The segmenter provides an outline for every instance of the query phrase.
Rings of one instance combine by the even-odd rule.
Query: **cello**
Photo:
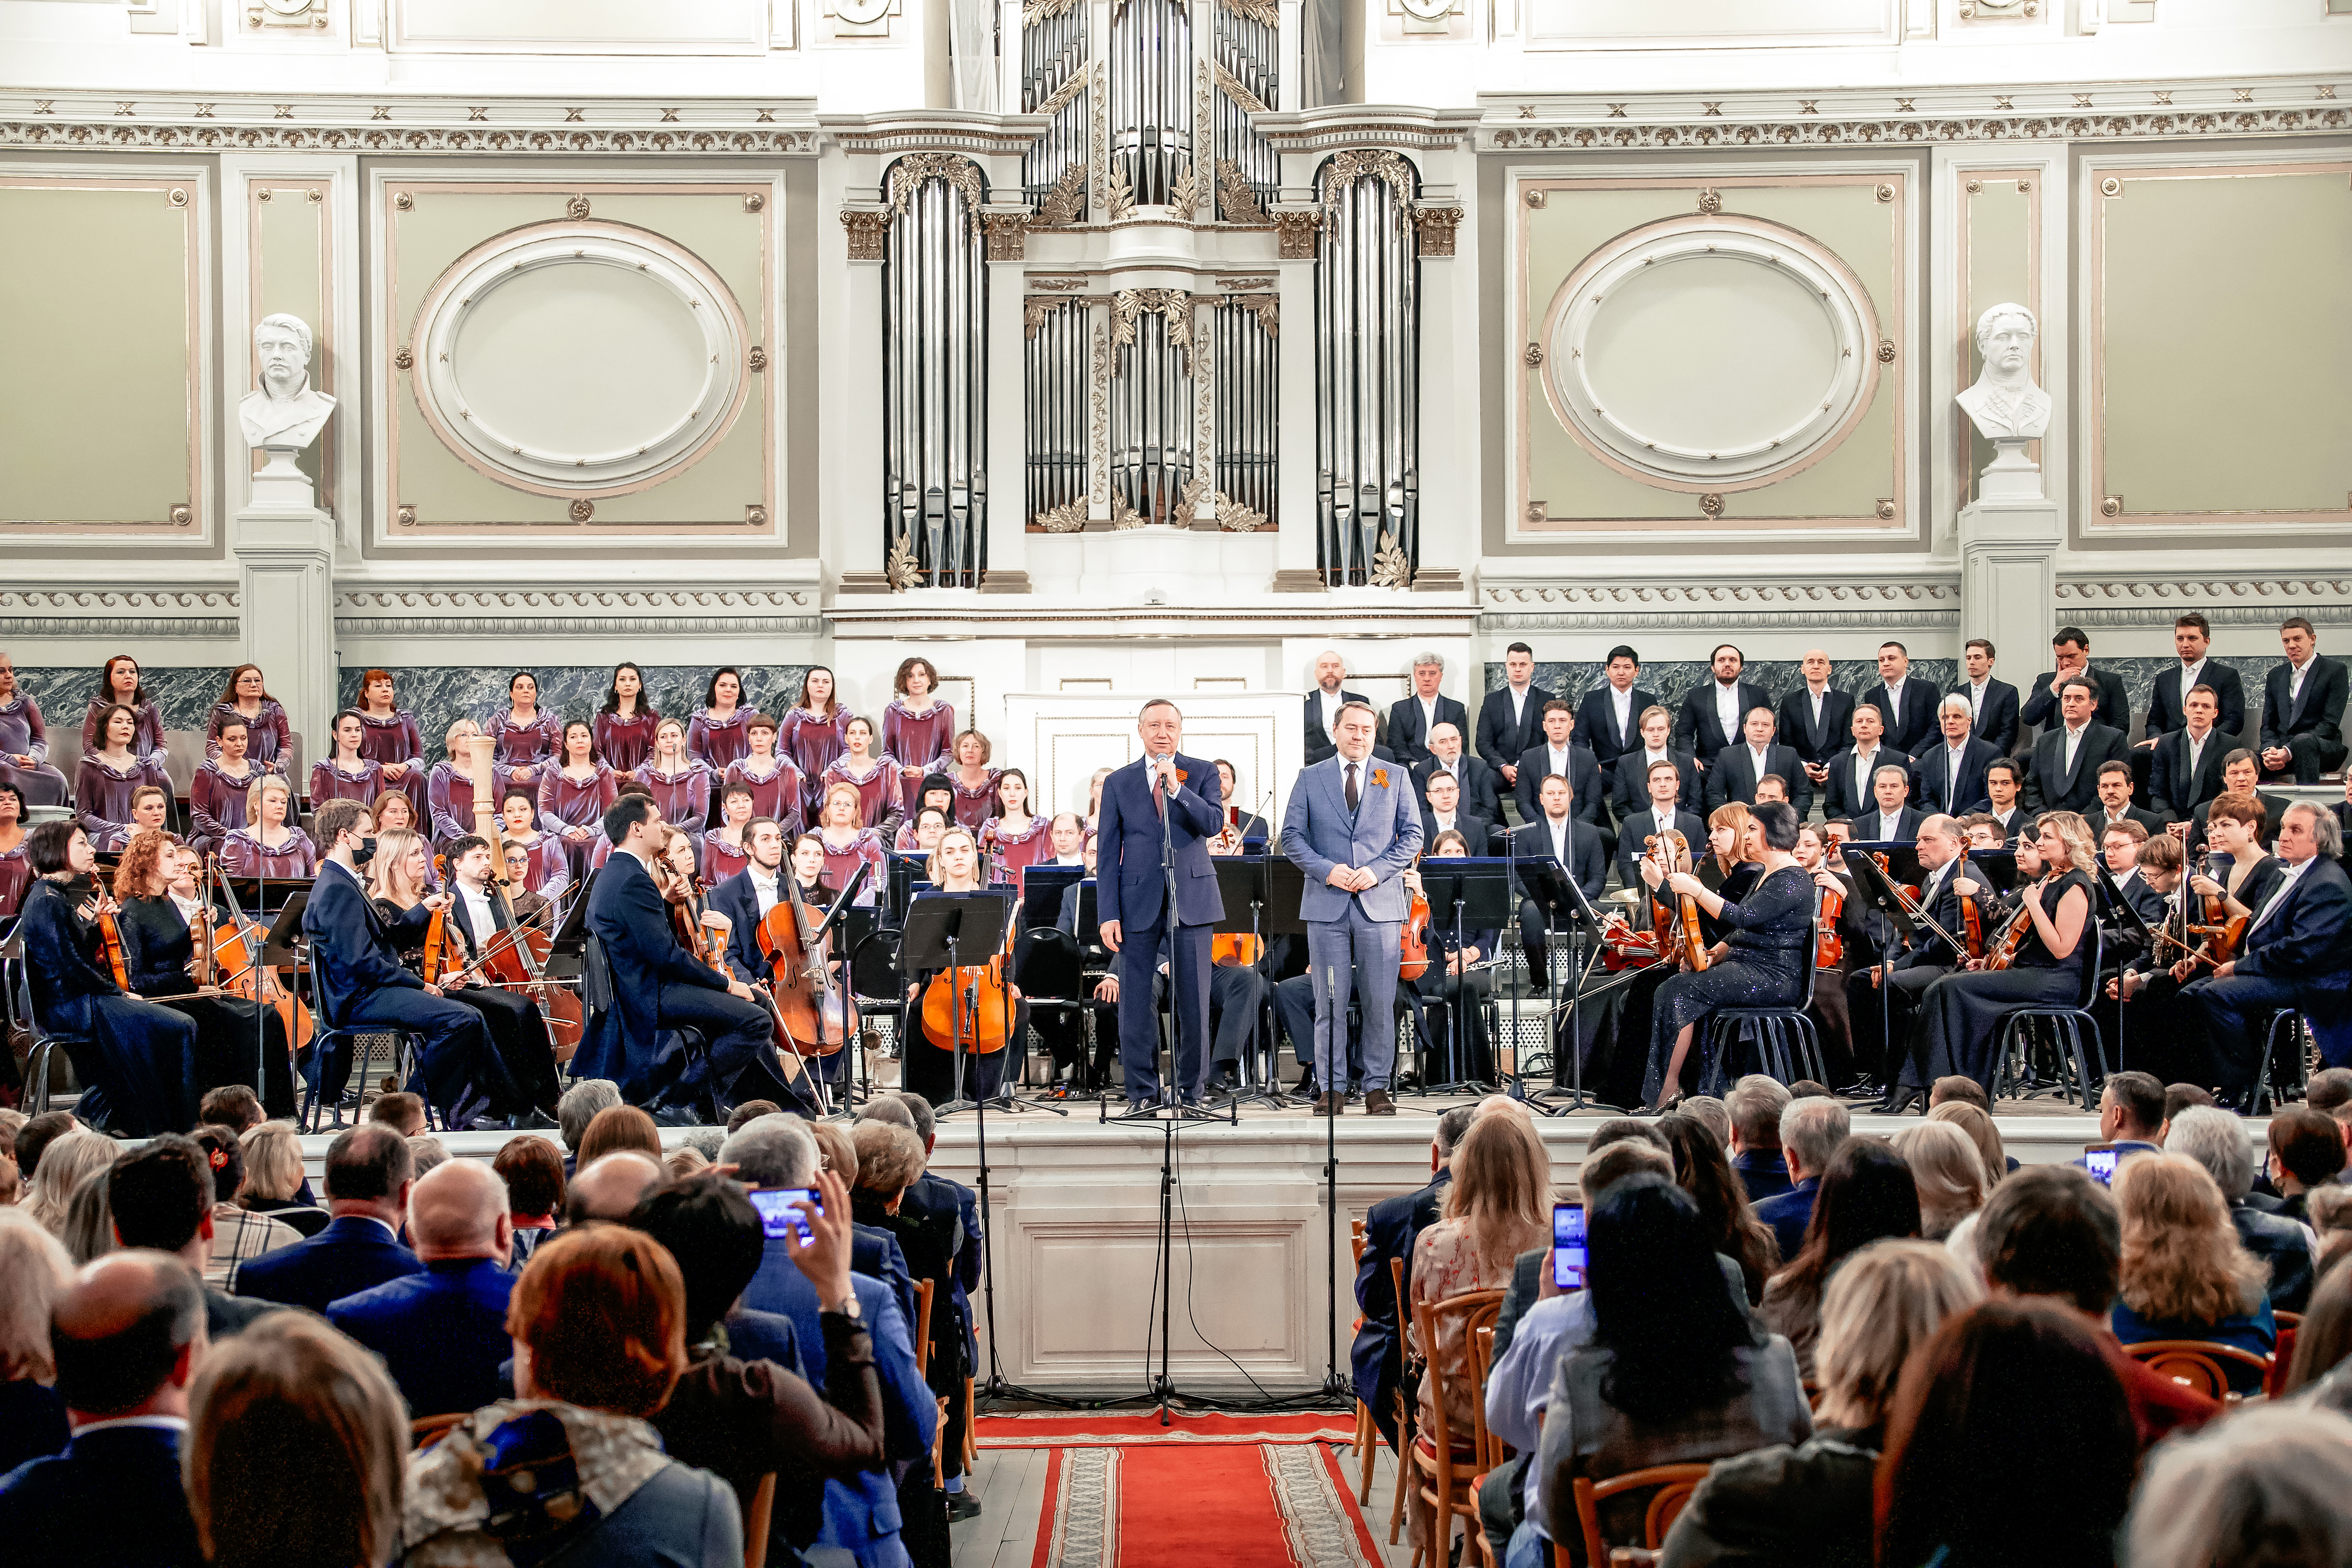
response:
[[[217,894],[223,904],[215,904],[208,895],[192,927],[197,949],[194,978],[202,984],[273,1008],[281,1018],[290,1052],[299,1053],[311,1028],[311,1018],[307,1004],[287,991],[262,961],[268,933],[260,921],[246,917],[220,871],[217,856],[206,856],[202,890],[207,895]]]
[[[858,1024],[854,1003],[847,1003],[828,985],[831,936],[812,937],[812,920],[800,892],[797,875],[789,865],[778,868],[784,892],[762,920],[755,934],[760,952],[770,966],[772,978],[768,988],[785,1045],[802,1056],[831,1057],[841,1049]]]
[[[1019,928],[1020,900],[1016,900],[1006,923],[1003,947],[982,965],[962,965],[938,973],[925,988],[921,1006],[922,1021],[932,1040],[951,1050],[957,1044],[974,1055],[992,1055],[1006,1047],[1013,1005],[1006,975],[1014,936]],[[960,1005],[957,999],[960,987],[965,995]]]
[[[584,1005],[575,987],[547,979],[542,967],[551,951],[551,938],[541,922],[552,921],[553,904],[528,921],[519,919],[514,911],[512,885],[505,871],[505,847],[499,811],[483,804],[495,801],[494,742],[487,736],[462,737],[463,773],[471,784],[477,830],[490,847],[490,885],[506,914],[506,924],[481,942],[476,967],[487,979],[533,1002],[542,1016],[557,1063],[570,1060],[584,1035]]]

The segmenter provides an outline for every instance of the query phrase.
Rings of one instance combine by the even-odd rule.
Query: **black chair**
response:
[[[1794,1005],[1720,1008],[1709,1016],[1706,1023],[1701,1069],[1702,1092],[1714,1093],[1720,1088],[1719,1070],[1725,1050],[1737,1042],[1741,1026],[1754,1025],[1757,1068],[1785,1086],[1804,1078],[1821,1081],[1828,1077],[1817,1032],[1809,1013],[1818,970],[1819,922],[1811,923],[1806,951],[1805,995]]]
[[[2269,1114],[2274,1107],[2303,1098],[2306,1089],[2309,1027],[2297,1008],[2278,1008],[2272,1016],[2265,1031],[2263,1062],[2253,1087],[2249,1114]]]
[[[315,964],[306,970],[310,1008],[314,1028],[304,1068],[304,1093],[296,1123],[307,1132],[320,1132],[319,1115],[331,1112],[331,1129],[341,1129],[343,1107],[350,1104],[355,1125],[367,1099],[368,1086],[381,1046],[384,1067],[404,1085],[412,1079],[420,1048],[417,1037],[412,1032],[389,1026],[328,1026]],[[336,1044],[357,1048],[357,1056],[332,1107],[322,1106],[321,1086],[329,1056]],[[426,1127],[431,1131],[436,1115],[428,1099],[425,1104]]]
[[[54,1054],[62,1048],[72,1062],[78,1049],[92,1045],[86,1037],[53,1032],[47,1028],[34,1005],[29,984],[29,963],[20,951],[6,957],[6,986],[15,1016],[26,1026],[33,1042],[26,1062],[23,1109],[28,1117],[42,1114],[50,1109],[49,1089]],[[80,1062],[75,1061],[77,1083],[80,1082]]]
[[[2071,1099],[2067,1080],[2070,1070],[2084,1110],[2095,1113],[2097,1093],[2108,1071],[2102,1031],[2091,1009],[2102,975],[2103,940],[2096,921],[2085,921],[2083,935],[2091,943],[2080,992],[2074,1004],[2030,1005],[2011,1011],[2001,1019],[1991,1097],[2031,1099],[2040,1091],[2029,1086],[2024,1026],[2030,1021],[2047,1022],[2059,1054],[2057,1092]],[[2082,1034],[2088,1028],[2091,1049],[2086,1053]]]

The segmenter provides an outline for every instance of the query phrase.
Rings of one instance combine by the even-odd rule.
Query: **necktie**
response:
[[[1358,764],[1350,762],[1346,768],[1345,798],[1347,805],[1351,814],[1360,808],[1360,796],[1358,780]]]

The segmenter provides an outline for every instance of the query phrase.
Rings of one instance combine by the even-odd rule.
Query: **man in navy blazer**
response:
[[[1969,701],[1974,717],[1971,736],[1987,742],[2005,756],[2012,752],[2020,729],[2020,697],[2015,686],[1992,677],[1996,648],[1988,638],[1972,638],[1964,646],[1962,679],[1951,689]]]
[[[1643,751],[1641,720],[1648,709],[1663,705],[1655,691],[1638,686],[1640,666],[1637,652],[1626,644],[1611,648],[1604,664],[1604,682],[1585,693],[1575,712],[1575,733],[1592,752],[1604,776],[1612,773],[1617,760],[1627,752]]]
[[[1592,752],[1575,737],[1575,713],[1564,700],[1551,699],[1543,705],[1543,739],[1518,757],[1514,795],[1522,823],[1534,823],[1541,815],[1540,790],[1542,778],[1556,774],[1569,778],[1576,818],[1608,833],[1608,816],[1603,808],[1607,791],[1598,763]]]
[[[2334,815],[2313,802],[2289,805],[2279,828],[2277,854],[2287,868],[2281,885],[2252,916],[2240,956],[2182,987],[2179,997],[2205,1026],[2210,1078],[2228,1090],[2241,1110],[2249,1112],[2264,1063],[2270,1019],[2278,1009],[2294,1007],[2307,1013],[2319,1031],[2322,1054],[2331,1067],[2352,1061],[2352,1041],[2346,1040],[2347,985],[2352,975],[2352,883],[2338,862],[2344,844]]]
[[[670,1125],[697,1125],[707,1110],[722,1122],[735,1103],[747,1099],[795,1100],[775,1065],[772,1016],[744,983],[713,970],[681,945],[649,866],[663,828],[659,809],[648,795],[624,795],[605,814],[603,828],[614,851],[591,890],[587,921],[611,975],[612,1003],[593,1018],[572,1067],[575,1077],[612,1078],[630,1102],[644,1104],[656,1121]],[[695,1029],[704,1039],[703,1051],[689,1057],[677,1036],[680,1029]]]
[[[1937,715],[1941,732],[1916,754],[1913,764],[1916,797],[1925,810],[1956,816],[1990,810],[1987,770],[2000,754],[1990,743],[1970,735],[1975,717],[1965,696],[1952,692],[1940,700]]]
[[[2347,671],[2344,662],[2316,655],[2315,634],[2308,618],[2295,616],[2283,624],[2281,636],[2286,661],[2273,668],[2266,679],[2259,745],[2264,780],[2275,781],[2292,773],[2299,784],[2316,784],[2324,771],[2344,762],[2348,752],[2341,731],[2347,697]]]
[[[366,805],[357,801],[330,801],[320,806],[314,820],[315,840],[323,853],[301,920],[326,1026],[340,1030],[373,1024],[415,1034],[422,1043],[413,1089],[420,1089],[449,1126],[458,1125],[461,1102],[488,1093],[489,1111],[510,1119],[533,1108],[512,1103],[479,1012],[447,998],[397,963],[396,952],[417,943],[433,911],[448,906],[449,894],[433,894],[391,924],[377,914],[357,868],[374,852],[373,826]],[[350,1035],[331,1044],[331,1057],[317,1063],[321,1101],[340,1097],[350,1068]]]
[[[2244,727],[2245,703],[2242,678],[2232,667],[2210,658],[2210,624],[2202,614],[2189,612],[2177,618],[2174,633],[2178,662],[2159,672],[2154,679],[2140,745],[2150,746],[2163,736],[2184,728],[2188,722],[2187,700],[2189,693],[2202,685],[2212,692],[2218,707],[2217,721],[2223,735],[2234,741]]]
[[[1422,1189],[1377,1201],[1367,1212],[1354,1292],[1363,1319],[1351,1347],[1352,1381],[1356,1395],[1370,1409],[1381,1434],[1393,1446],[1397,1439],[1394,1392],[1402,1375],[1397,1290],[1392,1260],[1402,1260],[1406,1299],[1410,1300],[1412,1251],[1420,1234],[1437,1222],[1451,1177],[1450,1157],[1476,1114],[1475,1106],[1455,1106],[1438,1118],[1431,1147],[1432,1180]]]
[[[7,1562],[31,1564],[104,1564],[108,1568],[184,1568],[204,1562],[181,1479],[181,1439],[187,1427],[189,1384],[205,1347],[203,1300],[196,1273],[176,1258],[151,1250],[127,1250],[102,1257],[87,1266],[56,1300],[45,1323],[56,1370],[55,1391],[65,1405],[72,1434],[64,1452],[22,1464],[0,1481],[0,1537]]]
[[[1170,954],[1169,992],[1176,1037],[1174,1092],[1187,1104],[1196,1103],[1203,1090],[1207,1062],[1211,938],[1225,911],[1207,844],[1224,826],[1220,777],[1213,763],[1178,753],[1183,721],[1174,702],[1159,698],[1142,707],[1138,728],[1145,755],[1106,778],[1098,817],[1097,897],[1103,946],[1118,956],[1120,1050],[1126,1098],[1133,1109],[1164,1099],[1157,1067],[1159,1035],[1152,983],[1164,938]],[[1175,908],[1169,908],[1171,849]]]
[[[1771,708],[1771,698],[1763,688],[1743,679],[1744,656],[1737,647],[1726,643],[1715,648],[1710,657],[1710,678],[1696,686],[1683,700],[1675,726],[1675,738],[1679,748],[1693,752],[1703,773],[1712,767],[1717,752],[1739,742],[1746,715],[1758,706]]]
[[[409,1229],[424,1269],[331,1302],[325,1311],[330,1323],[381,1357],[415,1417],[474,1411],[502,1397],[500,1367],[513,1353],[505,1321],[515,1275],[509,1271],[513,1229],[504,1184],[485,1161],[459,1159],[446,1162],[415,1183],[410,1194]]]
[[[389,1124],[369,1123],[342,1132],[329,1147],[325,1182],[330,1224],[312,1237],[245,1261],[232,1269],[227,1288],[234,1296],[265,1300],[321,1312],[332,1302],[421,1269],[419,1258],[397,1238],[412,1184],[413,1162],[404,1139]]]
[[[1877,657],[1880,681],[1857,693],[1856,701],[1878,707],[1885,718],[1887,743],[1916,757],[1938,733],[1937,702],[1940,695],[1933,684],[1909,675],[1906,647],[1899,642],[1889,641],[1881,645]]]
[[[2233,738],[2219,726],[2219,697],[2209,686],[2193,687],[2183,701],[2182,726],[2160,736],[2154,742],[2149,773],[2149,799],[2156,812],[2170,819],[2184,819],[2223,791],[2226,754],[2237,749]]]
[[[1438,724],[1454,724],[1458,735],[1467,735],[1471,727],[1465,705],[1438,690],[1444,668],[1443,656],[1432,649],[1414,654],[1412,673],[1413,690],[1391,705],[1389,715],[1387,736],[1389,748],[1396,759],[1411,770],[1430,756],[1429,737]]]
[[[1402,770],[1371,760],[1376,718],[1368,704],[1342,709],[1335,734],[1339,754],[1301,772],[1289,795],[1281,838],[1284,853],[1307,877],[1299,914],[1307,925],[1309,964],[1315,985],[1314,1056],[1318,1095],[1314,1113],[1338,1115],[1344,1103],[1347,1011],[1351,989],[1361,1009],[1365,1108],[1367,1114],[1393,1115],[1389,1088],[1395,1057],[1394,1013],[1401,928],[1408,910],[1402,873],[1412,865],[1422,845],[1420,816],[1412,788]]]

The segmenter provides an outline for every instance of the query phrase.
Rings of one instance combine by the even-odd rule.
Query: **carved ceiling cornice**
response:
[[[1595,586],[1496,583],[1489,576],[1480,594],[1480,625],[1488,631],[1590,630],[1597,626],[1660,630],[1723,628],[1798,630],[1850,628],[1860,619],[1927,628],[1958,626],[1960,595],[1957,575],[1948,580],[1765,584],[1636,583]]]
[[[485,93],[478,99],[212,93],[108,94],[0,91],[0,145],[100,150],[300,151],[381,153],[649,153],[814,155],[819,148],[814,100],[696,100],[682,98],[669,105],[639,99],[521,99]]]

